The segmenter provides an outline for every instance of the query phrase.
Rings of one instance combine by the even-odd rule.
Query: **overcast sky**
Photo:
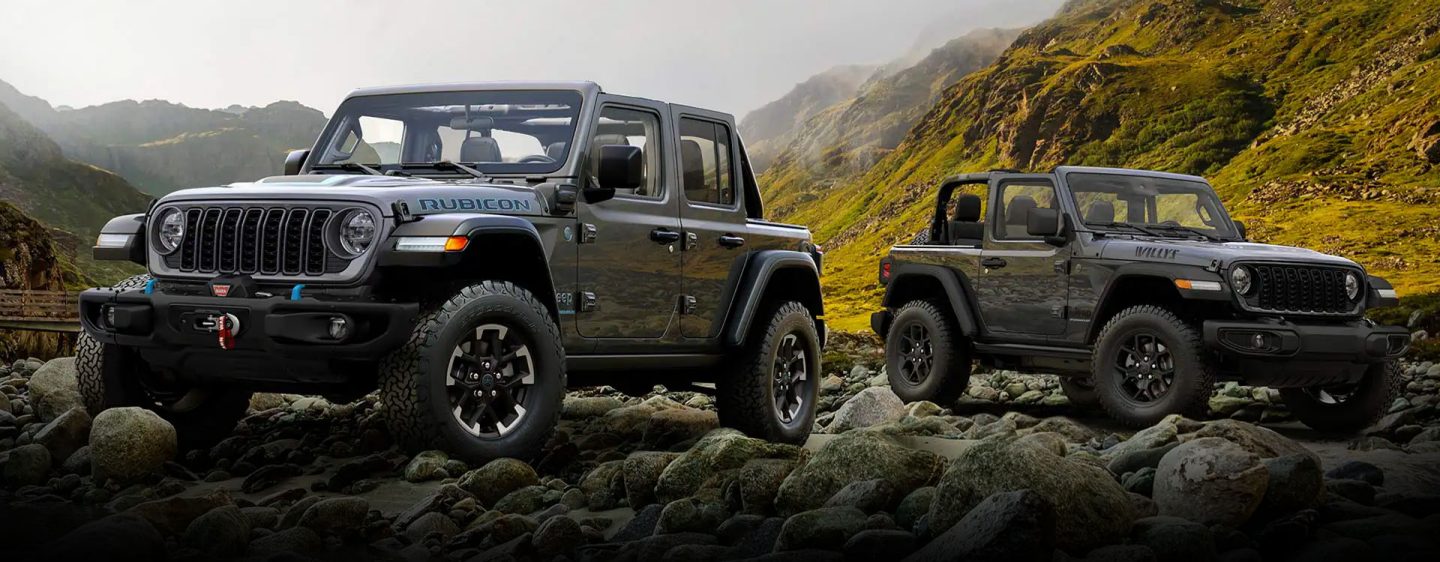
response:
[[[122,99],[164,99],[196,107],[263,105],[279,99],[296,100],[329,113],[346,92],[356,87],[442,81],[581,79],[598,81],[607,91],[650,97],[741,114],[782,95],[800,80],[837,64],[882,63],[905,54],[921,37],[954,37],[974,28],[1026,26],[1050,17],[1063,0],[641,0],[608,2],[591,0],[233,1],[0,0],[0,79],[54,104],[78,107]]]

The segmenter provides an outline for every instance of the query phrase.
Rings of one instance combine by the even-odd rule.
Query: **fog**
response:
[[[276,100],[295,100],[327,112],[351,89],[364,86],[445,81],[581,79],[598,81],[607,91],[655,98],[741,114],[776,98],[812,74],[838,64],[881,63],[982,27],[1019,27],[1050,17],[1063,0],[838,0],[814,1],[738,0],[734,1],[644,0],[605,3],[586,0],[506,1],[232,1],[3,0],[0,10],[0,79],[54,104],[78,107],[122,99],[164,99],[196,107],[266,104]]]

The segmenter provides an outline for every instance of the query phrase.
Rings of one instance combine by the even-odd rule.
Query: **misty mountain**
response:
[[[900,68],[895,63],[872,75],[852,97],[815,113],[784,137],[790,140],[765,173],[765,186],[769,207],[783,214],[829,187],[835,181],[862,172],[896,147],[910,129],[937,101],[944,89],[967,75],[991,64],[1018,34],[1019,30],[979,30],[949,41],[908,67]]]
[[[1253,239],[1312,248],[1353,258],[1409,295],[1440,288],[1440,180],[1440,4],[1395,0],[1306,3],[1282,0],[1175,2],[1155,0],[1074,0],[1054,18],[1021,34],[996,62],[949,85],[896,146],[869,166],[833,179],[827,189],[805,193],[806,204],[778,204],[779,219],[810,225],[826,248],[830,318],[840,328],[858,328],[878,296],[873,274],[877,256],[924,228],[938,180],[947,175],[1001,167],[1045,171],[1061,164],[1142,167],[1208,176],[1237,217],[1247,222]],[[783,175],[783,158],[763,178],[772,199],[784,199],[807,184]]]
[[[280,173],[285,155],[291,149],[311,147],[327,119],[320,111],[286,100],[261,107],[232,106],[221,110],[198,109],[159,100],[136,101],[126,100],[78,109],[58,109],[38,98],[24,95],[11,86],[0,81],[0,102],[11,106],[15,112],[53,138],[69,157],[116,172],[150,194],[161,195],[177,189],[252,180]]]
[[[772,162],[794,139],[795,134],[807,119],[837,103],[852,98],[858,90],[876,71],[878,67],[863,65],[848,65],[831,68],[800,83],[782,97],[746,114],[739,124],[752,165],[757,173],[763,172]]]

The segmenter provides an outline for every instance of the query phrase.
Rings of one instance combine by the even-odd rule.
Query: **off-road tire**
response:
[[[1199,331],[1174,313],[1160,306],[1141,305],[1122,310],[1107,322],[1098,337],[1092,357],[1092,374],[1100,404],[1109,416],[1131,427],[1149,427],[1170,414],[1179,414],[1192,418],[1200,418],[1208,412],[1208,403],[1216,377],[1214,361],[1206,351]],[[1159,399],[1143,403],[1137,402],[1124,395],[1114,370],[1110,368],[1124,340],[1139,329],[1155,332],[1170,351],[1174,364],[1174,379],[1169,388]]]
[[[799,301],[771,303],[756,320],[739,358],[717,375],[717,412],[721,425],[739,430],[753,437],[781,443],[803,444],[813,429],[821,368],[821,349],[815,319]],[[776,356],[782,340],[791,334],[796,335],[808,362],[808,383],[804,387],[803,405],[790,424],[784,423],[776,406],[773,380]]]
[[[389,355],[380,364],[379,379],[382,418],[398,444],[412,452],[438,448],[473,465],[501,457],[531,459],[537,455],[555,429],[566,389],[565,355],[560,332],[548,309],[529,291],[507,281],[486,281],[463,288],[446,300],[423,312],[406,344]],[[510,329],[520,330],[533,350],[531,357],[536,363],[536,381],[527,392],[536,392],[537,398],[513,432],[495,439],[482,439],[465,432],[453,418],[445,384],[450,355],[462,336],[485,322],[501,321]]]
[[[928,300],[914,300],[904,304],[897,311],[886,338],[886,369],[892,391],[905,402],[928,400],[945,407],[951,407],[966,391],[972,372],[972,361],[969,345],[952,318],[938,303]],[[903,341],[907,329],[914,324],[921,326],[930,337],[932,357],[929,374],[918,384],[909,381],[904,373],[906,358],[902,355]]]
[[[1072,406],[1081,409],[1091,409],[1099,407],[1100,400],[1092,378],[1088,377],[1059,376],[1059,384],[1066,397]]]
[[[183,411],[174,410],[157,401],[139,382],[140,377],[146,376],[148,367],[135,351],[115,345],[102,344],[83,332],[77,336],[76,347],[77,387],[86,408],[93,417],[108,408],[137,406],[153,410],[175,428],[179,447],[183,450],[208,447],[231,434],[237,422],[247,413],[251,392],[226,388],[211,388],[197,389],[202,400]],[[112,288],[124,290],[141,288],[150,280],[149,275],[136,275],[116,284]]]
[[[1304,388],[1280,388],[1279,392],[1285,404],[1299,421],[1318,431],[1338,433],[1353,433],[1371,426],[1382,417],[1392,403],[1403,394],[1403,383],[1398,361],[1387,361],[1370,366],[1351,395],[1343,401],[1336,403],[1326,403],[1319,400]]]

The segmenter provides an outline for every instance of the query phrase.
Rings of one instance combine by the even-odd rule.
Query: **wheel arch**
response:
[[[380,265],[396,275],[394,281],[425,286],[466,284],[479,280],[509,281],[533,293],[545,306],[554,321],[559,322],[559,307],[544,237],[533,223],[521,217],[498,215],[433,215],[420,222],[400,225],[391,236],[466,236],[469,242],[461,252],[405,253],[386,248],[380,257]]]
[[[1162,268],[1146,264],[1138,264],[1146,267],[1122,267],[1107,284],[1099,299],[1086,336],[1086,343],[1094,344],[1104,327],[1116,314],[1130,307],[1147,304],[1165,307],[1173,312],[1182,313],[1186,305],[1186,299],[1175,285],[1176,273],[1173,268]]]
[[[942,299],[941,305],[950,312],[965,337],[975,337],[980,331],[971,298],[973,293],[968,279],[951,269],[936,265],[914,264],[901,264],[893,269],[891,280],[887,285],[882,304],[889,309],[897,308],[910,301],[923,298]]]
[[[802,252],[785,250],[767,250],[758,252],[752,257],[741,278],[739,289],[735,295],[723,334],[725,343],[730,346],[741,346],[757,320],[760,308],[764,303],[779,300],[792,300],[800,302],[817,320],[824,317],[824,307],[818,270],[814,258]]]

